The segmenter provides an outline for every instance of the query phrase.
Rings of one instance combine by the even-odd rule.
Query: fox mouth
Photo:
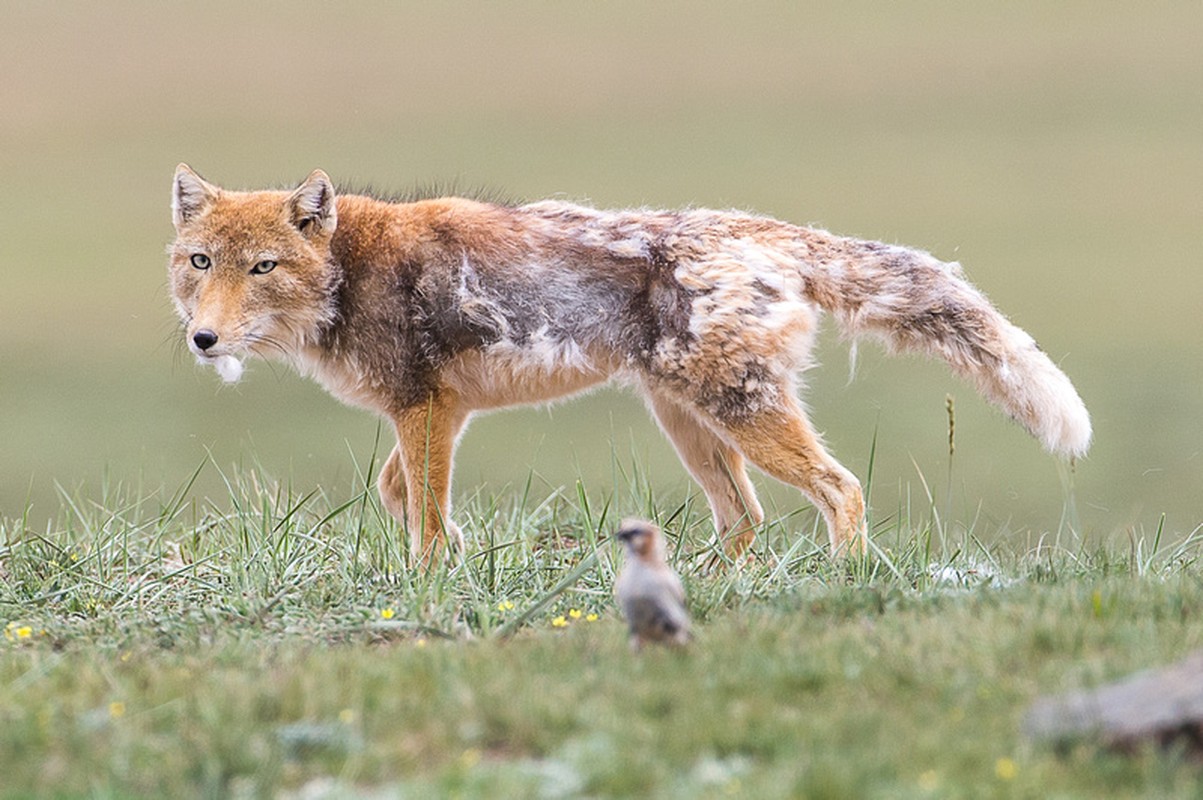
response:
[[[227,354],[224,349],[212,348],[208,350],[202,350],[195,346],[190,344],[189,347],[190,352],[194,355],[198,362],[204,364],[210,364],[219,358]]]
[[[211,364],[216,361],[223,358],[240,356],[236,348],[223,344],[205,349],[202,349],[189,341],[188,346],[189,351],[193,354],[199,363],[206,364]]]

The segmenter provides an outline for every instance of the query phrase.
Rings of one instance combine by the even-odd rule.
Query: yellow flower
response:
[[[120,701],[114,701],[109,704],[109,714],[114,719],[122,717],[125,713],[126,709],[124,703]]]
[[[418,648],[424,648],[427,644],[427,640],[424,638],[418,638],[415,643]]]
[[[552,627],[559,628],[567,627],[569,623],[565,617],[561,615],[553,619],[551,623]]]
[[[576,620],[580,619],[582,616],[582,612],[578,609],[574,608],[569,610],[568,615],[571,619]]]
[[[1018,769],[1016,763],[1010,758],[1005,757],[997,759],[995,766],[995,773],[998,778],[1005,781],[1013,780],[1016,777]]]
[[[497,604],[498,611],[506,611],[513,610],[515,606],[512,601],[505,600],[501,601]]]
[[[380,610],[380,615],[383,619],[387,620],[391,620],[395,614],[394,609],[389,607]]]
[[[29,638],[32,634],[32,628],[28,626],[24,626],[16,628],[15,632],[17,639],[22,639]]]
[[[596,622],[599,618],[598,614],[594,613],[590,613],[584,618],[588,622]]]

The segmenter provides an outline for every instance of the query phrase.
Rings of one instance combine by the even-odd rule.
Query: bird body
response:
[[[648,642],[679,646],[686,644],[690,638],[690,620],[686,609],[684,588],[678,576],[666,562],[661,531],[655,526],[641,520],[624,520],[616,535],[624,543],[627,559],[615,583],[615,595],[630,630],[632,648],[638,650]]]

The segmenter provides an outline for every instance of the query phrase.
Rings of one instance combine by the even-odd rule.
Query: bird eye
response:
[[[251,270],[252,274],[262,275],[270,272],[277,266],[277,262],[273,260],[262,260],[255,265]]]
[[[193,267],[200,270],[207,270],[211,265],[211,260],[206,254],[198,253],[191,256],[190,261]]]

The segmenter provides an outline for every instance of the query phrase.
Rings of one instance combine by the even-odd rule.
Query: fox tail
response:
[[[983,396],[1022,425],[1051,452],[1072,458],[1085,454],[1091,442],[1090,416],[1071,382],[1026,332],[1009,322],[964,276],[959,264],[941,262],[923,251],[834,236],[820,254],[811,247],[799,256],[805,292],[811,300],[837,318],[845,332],[851,336],[874,335],[892,352],[915,352],[942,357],[955,373],[971,381]]]

